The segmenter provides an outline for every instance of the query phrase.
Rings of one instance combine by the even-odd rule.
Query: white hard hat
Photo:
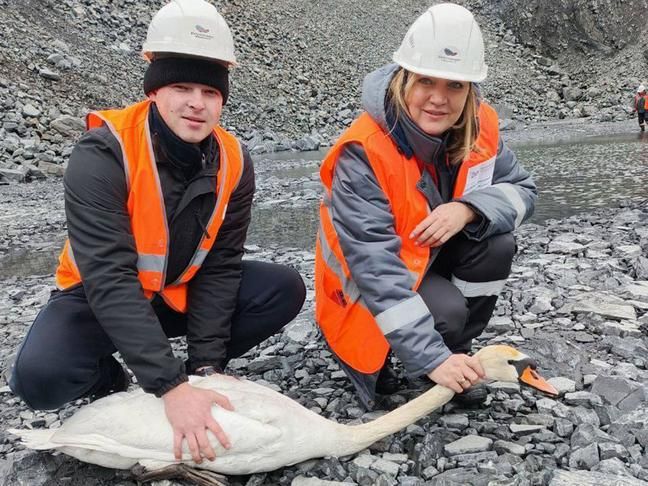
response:
[[[425,12],[411,25],[400,46],[393,56],[393,61],[405,69],[418,74],[452,80],[478,82],[483,81],[487,75],[487,66],[484,60],[484,45],[481,31],[471,12],[459,5],[448,3],[442,3],[431,7]]]
[[[236,66],[233,38],[231,32],[226,22],[214,6],[204,0],[173,0],[158,11],[150,22],[146,40],[143,45],[142,54],[150,61],[156,53],[174,53],[205,58],[222,62],[228,66]]]
[[[637,89],[637,93],[641,93],[645,91],[646,89],[643,84],[641,86],[640,84],[638,88]]]

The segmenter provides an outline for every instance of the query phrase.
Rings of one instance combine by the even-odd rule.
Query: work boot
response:
[[[89,394],[91,401],[97,400],[111,394],[119,392],[126,391],[131,383],[130,377],[126,371],[118,361],[114,357],[110,356],[108,358],[104,358],[99,366],[105,370],[101,373],[105,375]]]
[[[462,393],[454,395],[452,402],[464,408],[476,407],[480,406],[485,402],[488,395],[488,391],[485,385],[479,382],[478,384],[474,385],[467,389]]]
[[[400,388],[400,380],[396,373],[391,366],[388,360],[380,371],[376,383],[376,393],[384,395],[390,395],[396,393]]]

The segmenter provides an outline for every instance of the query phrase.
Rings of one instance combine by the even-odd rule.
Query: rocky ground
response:
[[[489,404],[477,410],[462,410],[451,405],[353,457],[310,461],[272,473],[230,478],[232,486],[356,484],[363,485],[648,485],[648,225],[648,203],[628,203],[625,207],[519,228],[516,264],[487,331],[477,344],[508,342],[538,359],[543,372],[562,393],[555,401],[514,385],[490,384]],[[122,105],[138,99],[144,66],[138,53],[151,13],[165,1],[105,0],[0,0],[0,227],[0,364],[3,368],[51,291],[54,257],[66,232],[59,178],[72,146],[83,129],[82,115],[91,109]],[[431,3],[415,0],[362,2],[221,0],[215,2],[233,27],[241,66],[233,74],[232,98],[225,115],[225,125],[244,139],[255,154],[286,149],[313,149],[331,142],[359,111],[359,83],[364,74],[388,60],[410,22]],[[648,9],[648,0],[549,0],[514,1],[467,0],[460,2],[473,10],[484,30],[491,72],[482,92],[498,107],[507,141],[532,141],[637,130],[628,108],[635,86],[646,79],[645,23],[638,27],[631,13]],[[309,289],[306,306],[292,325],[247,356],[232,363],[232,371],[266,383],[330,419],[346,423],[369,420],[376,415],[363,413],[346,379],[322,343],[313,322],[313,251],[274,244],[271,232],[265,243],[250,245],[248,257],[292,265],[300,271]],[[69,458],[24,450],[10,435],[0,431],[0,486],[135,486],[129,473],[85,465]],[[298,157],[288,162],[258,162],[256,210],[311,207],[320,195],[317,180],[309,171],[292,182],[272,176],[273,170],[317,166]],[[31,412],[5,388],[0,388],[0,427],[56,427],[85,402],[47,413]],[[388,410],[405,402],[418,392],[403,378],[403,392],[383,400],[381,409]],[[173,343],[179,354],[185,352],[182,339]]]
[[[327,484],[392,485],[647,485],[648,469],[648,311],[648,203],[631,203],[615,210],[575,216],[562,221],[550,220],[544,226],[524,225],[518,232],[519,254],[492,321],[477,345],[508,342],[539,360],[540,369],[562,393],[554,400],[513,384],[490,383],[489,403],[480,409],[466,410],[450,405],[354,457],[310,461],[267,474],[230,478],[231,485],[323,485]],[[0,327],[4,343],[0,350],[0,364],[5,364],[49,294],[53,259],[65,232],[60,181],[44,181],[28,184],[0,186],[0,269]],[[370,420],[379,412],[365,413],[357,402],[350,385],[323,344],[313,322],[313,251],[268,244],[250,245],[248,257],[291,265],[300,271],[309,289],[306,306],[293,324],[247,356],[233,362],[230,371],[267,384],[332,420],[348,423]],[[73,459],[25,450],[8,434],[0,433],[0,485],[13,485],[136,485],[127,473],[82,464]],[[272,176],[273,171],[301,166],[316,168],[317,162],[296,159],[282,162],[261,160],[256,164],[259,183],[256,207],[289,208],[314,205],[319,191],[312,176],[304,176],[290,183]],[[56,427],[84,403],[83,399],[59,411],[31,412],[5,388],[0,389],[0,427]],[[416,386],[403,379],[403,392],[383,399],[380,409],[393,409],[417,394]],[[579,126],[549,126],[524,132],[528,140],[577,131]],[[173,343],[178,353],[185,352],[182,339]]]

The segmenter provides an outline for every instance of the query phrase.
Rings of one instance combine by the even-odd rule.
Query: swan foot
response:
[[[133,467],[131,472],[135,480],[143,482],[166,479],[181,479],[193,482],[197,486],[228,486],[229,484],[226,477],[207,470],[193,468],[183,464],[173,464],[166,467],[152,471],[148,471],[140,465]]]

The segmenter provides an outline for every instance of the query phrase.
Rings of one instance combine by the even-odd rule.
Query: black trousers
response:
[[[515,240],[512,233],[495,235],[480,242],[470,240],[460,233],[445,244],[421,283],[418,291],[435,319],[435,327],[444,338],[445,343],[452,352],[465,353],[470,351],[472,340],[483,332],[494,311],[499,292],[495,291],[510,274],[512,260],[516,250]],[[473,288],[463,292],[472,296],[466,297],[452,281],[453,277],[467,283]]]
[[[81,289],[53,293],[49,301],[36,318],[18,352],[10,380],[10,388],[33,409],[55,409],[70,401],[89,395],[97,388],[98,382],[110,374],[110,370],[99,369],[110,366],[111,355],[117,351],[90,309],[84,293]],[[297,315],[304,303],[306,291],[299,273],[288,267],[271,263],[244,261],[241,284],[235,311],[232,320],[231,339],[227,348],[227,360],[240,356],[258,344],[279,331]],[[178,337],[186,334],[186,315],[178,313],[165,305],[154,307],[167,337]]]

